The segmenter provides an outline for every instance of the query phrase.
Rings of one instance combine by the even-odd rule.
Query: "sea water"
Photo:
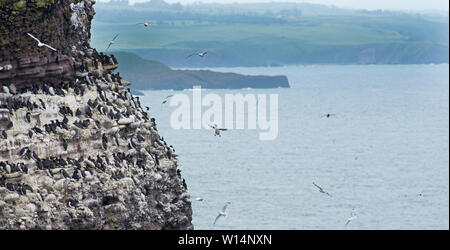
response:
[[[204,94],[213,93],[223,96],[227,94],[278,94],[278,112],[279,126],[278,137],[271,141],[260,141],[258,130],[230,130],[222,132],[222,137],[215,136],[212,129],[175,130],[170,127],[170,115],[177,107],[161,103],[167,95],[181,93],[192,96],[192,91],[144,91],[145,96],[141,98],[142,106],[150,106],[150,116],[157,118],[158,130],[169,145],[173,145],[179,155],[181,174],[186,180],[193,207],[193,225],[198,229],[449,229],[449,64],[435,65],[392,65],[336,66],[328,65],[276,67],[272,68],[216,68],[212,70],[253,75],[286,75],[292,88],[224,90],[203,90]],[[226,211],[228,215],[221,218],[213,225],[216,216],[226,202],[231,202]],[[353,209],[358,218],[345,225]],[[324,188],[332,197],[318,191],[313,182]],[[322,116],[328,113],[337,114],[329,118]],[[204,201],[195,201],[200,196]]]

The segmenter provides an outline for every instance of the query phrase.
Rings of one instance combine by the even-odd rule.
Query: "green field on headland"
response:
[[[132,7],[118,4],[97,4],[93,28],[92,44],[100,50],[105,50],[108,42],[116,33],[120,34],[116,43],[111,47],[111,51],[126,51],[135,53],[144,58],[157,60],[173,67],[257,66],[295,64],[398,64],[439,63],[448,62],[449,43],[448,28],[448,17],[420,14],[411,14],[399,12],[371,11],[341,9],[319,5],[303,4],[284,5],[256,4],[238,5],[233,9],[233,5],[224,5],[202,4],[196,6],[164,5],[159,1],[161,5],[143,4]],[[188,54],[203,50],[212,51],[207,57],[185,59]],[[154,20],[155,24],[147,28],[135,23]]]

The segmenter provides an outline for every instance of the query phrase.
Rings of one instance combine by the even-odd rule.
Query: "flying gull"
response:
[[[107,51],[110,47],[111,45],[115,43],[115,39],[119,36],[118,35],[117,33],[116,36],[110,41],[108,46],[106,50]]]
[[[217,136],[221,137],[220,131],[226,131],[229,129],[222,128],[218,128],[217,124],[212,124],[214,125],[209,125],[211,128],[215,130],[215,136],[219,135]]]
[[[226,217],[227,216],[226,209],[229,204],[231,204],[231,202],[227,202],[224,206],[221,211],[220,210],[213,224],[215,225],[219,218],[224,217]]]
[[[169,96],[165,97],[163,102],[161,103],[163,104],[167,103],[168,99],[174,96],[172,95],[167,95]]]
[[[351,213],[349,218],[348,218],[346,223],[345,226],[346,226],[352,221],[358,218],[357,217],[357,216],[353,209]]]
[[[333,195],[331,195],[327,192],[323,190],[324,189],[313,182],[313,185],[317,187],[321,193],[323,193],[331,197]]]
[[[29,33],[27,33],[28,35],[38,42],[38,46],[37,44],[38,47],[42,47],[44,46],[49,48],[54,51],[58,51],[56,49],[44,43],[43,43],[38,39],[31,34]]]
[[[203,51],[205,52],[194,53],[187,56],[186,59],[191,57],[195,55],[196,55],[202,58],[206,56],[207,53],[208,55],[208,51]]]
[[[141,23],[137,23],[137,24],[141,24],[145,26],[145,27],[149,27],[147,26],[154,24],[154,22],[145,22]]]

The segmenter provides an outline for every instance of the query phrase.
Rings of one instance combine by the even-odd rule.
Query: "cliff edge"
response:
[[[126,87],[130,84],[113,71],[119,66],[115,57],[99,53],[89,45],[91,21],[94,15],[93,0],[0,0],[0,229],[192,229],[192,208],[186,184],[179,171],[175,150],[165,142],[158,132],[155,119],[150,117],[150,110],[141,107],[139,98],[132,96]],[[50,47],[38,43],[33,36]]]

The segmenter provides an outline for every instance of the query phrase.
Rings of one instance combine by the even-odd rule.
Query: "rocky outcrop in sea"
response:
[[[159,135],[155,119],[150,116],[151,110],[141,106],[139,98],[132,95],[127,87],[130,83],[113,71],[119,66],[115,57],[99,53],[89,45],[91,21],[94,15],[93,0],[2,0],[0,9],[0,229],[192,229],[192,208],[186,184],[178,167],[178,162],[174,148]],[[58,50],[41,47],[27,33]]]

